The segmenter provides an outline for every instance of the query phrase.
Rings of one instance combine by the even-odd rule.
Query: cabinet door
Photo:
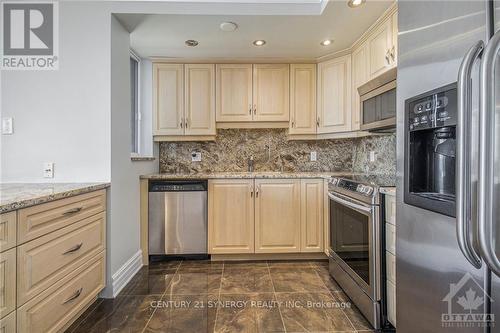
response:
[[[367,40],[369,53],[369,64],[370,78],[374,78],[389,69],[391,66],[390,50],[392,46],[392,28],[391,17],[386,21],[381,26],[374,30]]]
[[[254,253],[254,201],[253,180],[245,179],[228,179],[226,180],[209,180],[209,186],[208,201],[209,205],[208,210],[208,227],[209,237],[208,241],[209,251],[212,254],[247,253]]]
[[[350,131],[351,127],[351,56],[349,55],[318,64],[318,85],[318,120],[319,124],[318,133],[332,133]]]
[[[14,310],[16,306],[16,247],[9,250],[1,253],[0,254],[0,318],[2,318]]]
[[[289,121],[289,64],[256,64],[253,68],[253,93],[254,115],[254,121]]]
[[[290,102],[290,123],[289,134],[312,134],[316,133],[316,64],[292,64],[290,67],[290,91],[291,95]]]
[[[301,252],[323,252],[323,204],[324,196],[322,179],[303,179],[301,182]]]
[[[264,253],[300,252],[300,180],[290,179],[257,179],[255,182],[256,189],[255,200],[255,253]]]
[[[216,135],[215,120],[215,66],[212,64],[185,64],[185,119],[186,124],[185,131],[186,135]]]
[[[392,16],[392,39],[391,58],[392,66],[397,66],[397,62],[398,44],[398,12],[396,11]]]
[[[252,64],[221,64],[216,66],[216,122],[233,122],[252,121],[253,110],[252,99]]]
[[[360,104],[360,96],[357,88],[363,84],[367,81],[369,76],[368,69],[368,59],[367,44],[362,44],[360,47],[353,51],[352,56],[352,92],[351,90],[352,98],[352,130],[360,130],[360,121],[361,117],[360,110],[361,109]]]
[[[154,121],[153,135],[182,135],[184,132],[184,90],[183,77],[184,73],[182,64],[154,64],[154,70],[153,75],[154,87],[153,91],[154,109],[153,121]]]

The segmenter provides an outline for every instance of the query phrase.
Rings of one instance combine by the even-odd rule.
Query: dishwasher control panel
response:
[[[203,191],[207,191],[207,181],[188,181],[182,180],[180,181],[170,181],[166,182],[164,181],[150,182],[149,188],[149,192],[184,192]]]

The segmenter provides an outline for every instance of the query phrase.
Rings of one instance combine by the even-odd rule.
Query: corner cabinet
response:
[[[318,133],[333,133],[351,131],[351,55],[348,55],[324,62],[318,64]]]
[[[216,132],[215,121],[215,64],[153,64],[153,134],[155,141],[199,139],[203,136],[215,136]]]
[[[368,63],[368,48],[366,42],[360,46],[360,47],[353,51],[352,56],[352,92],[351,96],[352,100],[352,130],[360,130],[361,118],[361,103],[360,96],[357,90],[358,87],[368,81],[369,76],[368,73],[369,64]]]
[[[290,121],[289,134],[312,134],[316,133],[316,76],[316,64],[290,64]]]

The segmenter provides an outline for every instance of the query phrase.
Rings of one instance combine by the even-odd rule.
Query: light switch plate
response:
[[[316,151],[312,151],[311,153],[310,151],[310,161],[317,161],[317,153]]]
[[[202,159],[201,152],[192,152],[191,154],[191,158],[192,162],[201,162]]]
[[[370,162],[375,162],[376,160],[376,156],[375,151],[370,151],[369,158]]]
[[[43,165],[43,172],[44,178],[53,178],[54,176],[54,163],[52,162],[45,162]]]
[[[4,117],[6,118],[2,118],[2,126],[1,131],[3,135],[9,135],[13,134],[13,118],[11,117]]]

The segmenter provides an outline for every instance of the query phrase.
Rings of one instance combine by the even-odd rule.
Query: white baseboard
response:
[[[112,297],[115,298],[120,292],[135,275],[139,271],[143,265],[142,258],[142,251],[140,250],[130,258],[116,273],[112,275]]]

